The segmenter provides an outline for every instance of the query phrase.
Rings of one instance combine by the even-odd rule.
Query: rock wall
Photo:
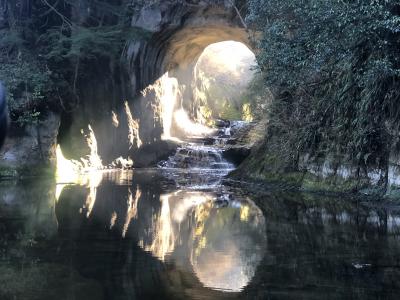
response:
[[[93,78],[87,78],[78,84],[81,92],[79,99],[70,102],[80,104],[69,111],[61,113],[61,117],[51,112],[37,125],[28,126],[23,129],[13,126],[9,137],[0,154],[2,173],[7,175],[20,174],[22,170],[36,170],[32,165],[54,166],[54,149],[57,142],[61,143],[66,156],[77,158],[88,153],[81,133],[81,129],[87,129],[87,125],[91,124],[97,136],[100,153],[106,163],[120,156],[135,156],[138,152],[130,149],[128,142],[128,124],[123,104],[128,101],[134,119],[140,120],[140,137],[145,145],[160,141],[162,132],[161,123],[154,119],[155,112],[154,101],[157,96],[153,93],[144,97],[141,93],[148,85],[152,84],[166,72],[178,78],[181,85],[187,87],[191,85],[193,67],[204,48],[212,43],[227,40],[234,40],[248,43],[246,34],[230,1],[186,1],[176,0],[174,1],[160,1],[160,4],[152,5],[147,4],[132,18],[131,25],[149,33],[147,38],[131,41],[127,46],[124,53],[127,62],[121,66],[116,62],[101,62],[91,67],[97,75]],[[90,21],[90,14],[97,12],[90,9],[90,1],[82,0],[69,12],[71,21],[82,25]],[[4,18],[7,3],[0,2],[0,26]],[[112,124],[112,115],[113,111],[119,117],[119,125],[116,129]],[[184,97],[190,97],[190,89],[186,89],[189,94]],[[22,11],[31,14],[31,11],[18,9]]]
[[[145,8],[136,16],[132,20],[132,26],[151,32],[150,40],[143,41],[134,41],[130,44],[127,52],[130,65],[132,83],[135,84],[136,90],[140,91],[157,79],[166,72],[170,71],[172,75],[176,74],[179,78],[179,71],[189,70],[190,75],[191,69],[204,49],[210,44],[226,40],[233,40],[249,44],[248,37],[230,1],[195,1],[182,3],[178,1],[164,1],[159,5]]]
[[[60,116],[54,113],[49,112],[40,123],[27,126],[24,128],[13,127],[9,130],[9,134],[0,152],[0,177],[16,177],[45,175],[51,173],[56,163],[56,150],[57,136],[60,123]]]
[[[397,151],[392,152],[386,165],[378,166],[361,166],[354,163],[350,162],[344,157],[328,155],[324,158],[316,158],[306,154],[299,155],[297,163],[293,164],[287,163],[290,161],[284,152],[279,152],[271,146],[268,139],[275,139],[280,137],[272,137],[267,135],[267,139],[264,137],[262,141],[252,149],[251,153],[247,159],[240,165],[238,169],[231,173],[231,177],[241,180],[260,180],[266,182],[277,184],[281,187],[288,188],[293,188],[308,191],[343,193],[355,193],[364,195],[389,198],[393,200],[400,199],[400,157]],[[284,140],[279,143],[284,145]]]

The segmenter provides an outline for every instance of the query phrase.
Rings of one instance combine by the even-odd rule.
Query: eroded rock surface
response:
[[[11,130],[11,134],[7,138],[0,152],[0,177],[30,175],[39,175],[44,167],[54,167],[56,162],[56,148],[57,136],[60,123],[60,119],[59,115],[53,113],[50,113],[38,124],[26,126],[24,129],[18,129]]]

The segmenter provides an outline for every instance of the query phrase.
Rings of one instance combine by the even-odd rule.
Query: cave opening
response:
[[[218,124],[228,124],[232,121],[246,122],[257,121],[257,104],[252,93],[252,82],[257,79],[257,63],[244,29],[225,25],[206,26],[202,24],[182,29],[176,32],[163,32],[164,39],[160,41],[157,34],[145,42],[132,43],[127,50],[127,60],[124,67],[114,74],[103,72],[94,81],[88,82],[79,109],[62,117],[58,141],[67,158],[80,159],[88,155],[91,147],[86,147],[87,137],[93,131],[98,149],[96,151],[101,158],[104,166],[109,166],[121,158],[134,160],[134,167],[155,166],[158,161],[167,159],[167,154],[171,155],[176,147],[166,141],[178,143],[194,137],[207,137],[219,130]]]
[[[232,41],[225,41],[208,45],[199,58],[194,69],[193,92],[194,102],[201,118],[207,122],[217,119],[252,121],[253,119],[250,107],[250,99],[247,98],[246,91],[249,87],[249,84],[256,74],[256,59],[254,53],[243,43]]]
[[[245,43],[229,40],[208,44],[199,54],[193,56],[193,61],[174,68],[165,73],[151,85],[146,88],[143,94],[147,95],[147,91],[154,91],[153,96],[157,98],[155,107],[159,103],[160,115],[162,130],[162,139],[183,139],[193,137],[205,136],[211,134],[216,125],[222,122],[240,121],[249,122],[254,120],[253,112],[254,106],[251,97],[250,84],[257,76],[255,55]],[[149,99],[145,99],[146,104]]]

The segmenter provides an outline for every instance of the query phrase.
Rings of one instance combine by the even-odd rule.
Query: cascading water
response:
[[[229,127],[225,127],[216,131],[217,135],[208,138],[214,141],[212,145],[206,145],[207,138],[191,138],[189,142],[185,142],[177,149],[176,153],[167,160],[159,164],[159,167],[164,170],[167,176],[175,181],[179,187],[190,189],[208,189],[213,188],[221,184],[221,179],[234,169],[234,165],[226,160],[222,154],[224,149],[218,146],[224,144],[224,141],[230,133]]]
[[[169,160],[164,163],[162,167],[169,168],[181,169],[202,170],[216,170],[227,171],[232,170],[234,166],[230,163],[225,160],[222,156],[222,151],[220,148],[213,146],[206,146],[203,144],[189,143],[180,147],[179,147],[175,155],[169,158]]]

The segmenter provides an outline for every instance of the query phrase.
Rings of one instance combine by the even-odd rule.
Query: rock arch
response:
[[[178,78],[179,84],[189,86],[192,80],[195,65],[200,55],[207,46],[214,43],[229,40],[240,42],[252,49],[247,33],[235,8],[230,0],[174,1],[164,1],[160,4],[145,7],[139,13],[134,15],[131,23],[132,27],[142,29],[146,34],[147,38],[131,41],[125,48],[124,56],[126,63],[112,74],[106,71],[107,66],[98,66],[98,76],[87,81],[82,89],[81,108],[66,122],[61,122],[61,145],[71,157],[79,157],[76,150],[81,148],[82,141],[80,133],[81,128],[87,128],[87,123],[91,124],[98,138],[99,152],[106,162],[121,156],[129,156],[134,159],[145,154],[132,153],[127,144],[127,122],[124,112],[124,102],[128,100],[134,118],[139,120],[140,126],[140,133],[144,145],[152,143],[161,139],[162,129],[159,124],[155,124],[149,103],[155,97],[154,93],[143,97],[141,92],[168,71],[173,76]],[[117,113],[120,121],[117,129],[112,126],[111,119],[112,111]],[[186,89],[184,98],[190,98],[191,89]],[[63,140],[67,141],[64,145]]]
[[[237,13],[230,1],[199,1],[199,4],[176,4],[171,6],[167,4],[155,7],[145,8],[132,22],[133,26],[152,32],[151,38],[146,41],[139,41],[131,43],[127,52],[130,64],[131,82],[137,90],[141,90],[158,78],[167,71],[182,70],[190,71],[205,48],[211,44],[228,40],[232,40],[246,44],[251,48],[246,30],[241,23]]]

